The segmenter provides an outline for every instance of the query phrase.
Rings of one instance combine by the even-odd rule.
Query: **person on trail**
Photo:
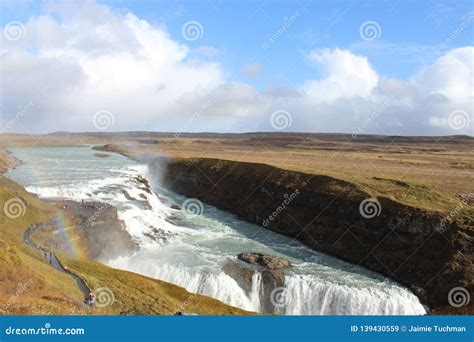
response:
[[[91,307],[93,306],[95,301],[95,297],[92,291],[90,293],[90,307]]]

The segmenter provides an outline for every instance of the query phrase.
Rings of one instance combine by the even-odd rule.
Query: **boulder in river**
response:
[[[144,235],[155,241],[167,243],[169,239],[177,235],[159,228],[149,226],[150,230],[142,234]]]
[[[139,175],[137,176],[135,176],[134,179],[136,182],[140,184],[139,188],[144,191],[150,194],[152,194],[151,187],[149,181],[145,178]]]
[[[285,268],[291,266],[290,262],[286,259],[281,257],[260,253],[252,252],[248,252],[246,253],[241,253],[238,255],[238,259],[251,264],[259,265],[267,269],[280,269]]]
[[[252,279],[255,272],[257,271],[243,266],[238,262],[234,260],[230,260],[229,262],[224,265],[223,270],[226,274],[233,278],[242,289],[244,289],[247,294],[250,294],[252,286]]]
[[[261,302],[261,310],[264,312],[275,312],[275,293],[280,289],[284,287],[285,283],[285,275],[282,269],[264,269],[262,272],[262,285],[260,298]]]
[[[246,263],[250,264],[248,268],[236,261],[229,261],[223,268],[224,272],[231,277],[249,294],[251,293],[253,277],[256,272],[260,272],[262,281],[259,294],[262,312],[273,313],[275,310],[275,306],[272,300],[272,295],[276,289],[284,287],[285,283],[285,278],[284,269],[291,266],[289,260],[281,257],[260,253],[252,252],[238,254],[238,259]],[[257,267],[252,268],[251,264]]]
[[[99,158],[108,158],[112,156],[110,154],[100,153],[96,153],[93,155]]]
[[[136,201],[136,198],[135,198],[129,194],[129,192],[125,190],[122,190],[122,192],[127,199],[128,200],[132,201]]]

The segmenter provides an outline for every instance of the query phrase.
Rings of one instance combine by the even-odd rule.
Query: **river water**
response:
[[[373,272],[312,250],[298,242],[255,225],[245,222],[230,214],[212,207],[165,190],[153,181],[156,175],[151,174],[148,166],[131,160],[121,155],[113,154],[108,158],[98,158],[89,146],[68,148],[64,147],[44,148],[11,148],[12,155],[24,163],[5,174],[10,178],[26,187],[27,190],[44,198],[59,198],[106,202],[117,207],[119,218],[123,220],[129,233],[140,246],[139,250],[132,255],[102,262],[113,267],[138,273],[185,287],[188,291],[213,297],[231,305],[254,311],[261,311],[262,277],[257,273],[253,276],[251,290],[246,291],[221,269],[230,260],[235,260],[238,253],[251,251],[283,256],[291,261],[292,267],[285,270],[285,285],[274,298],[274,313],[291,315],[328,314],[424,314],[425,310],[417,298],[406,288]],[[151,181],[153,191],[150,193],[143,189],[143,184],[135,180],[139,175]],[[184,206],[182,210],[172,208],[172,203]]]

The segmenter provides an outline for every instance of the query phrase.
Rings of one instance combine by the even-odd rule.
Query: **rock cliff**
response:
[[[448,300],[449,291],[456,287],[464,287],[472,294],[474,289],[473,242],[473,221],[446,220],[446,213],[406,205],[387,197],[374,197],[356,184],[325,176],[285,170],[263,164],[248,163],[211,159],[168,159],[162,175],[163,184],[174,191],[200,200],[237,215],[241,218],[287,236],[295,238],[312,248],[375,271],[411,288],[424,304],[437,308],[449,307]],[[472,310],[472,300],[467,309]]]

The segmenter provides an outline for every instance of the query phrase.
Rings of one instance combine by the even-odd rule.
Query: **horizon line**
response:
[[[129,130],[131,131],[54,131],[46,133],[11,132],[6,133],[4,132],[0,132],[0,136],[13,135],[45,136],[51,135],[70,134],[99,134],[97,135],[118,134],[145,133],[149,134],[178,135],[177,138],[181,135],[245,135],[257,134],[294,135],[348,135],[354,138],[366,136],[395,137],[461,137],[474,138],[474,135],[464,134],[426,135],[422,134],[418,135],[390,134],[370,133],[359,134],[344,132],[300,132],[296,131],[292,132],[272,131],[260,131],[238,132],[191,132],[166,131]]]

